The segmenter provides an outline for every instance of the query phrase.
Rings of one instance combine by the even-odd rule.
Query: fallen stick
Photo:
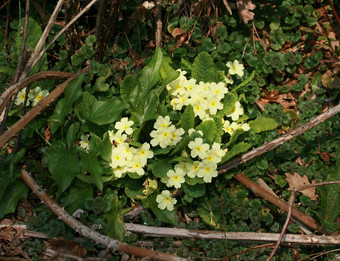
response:
[[[220,231],[198,230],[194,230],[163,227],[154,227],[130,223],[124,223],[126,230],[135,233],[140,233],[147,237],[166,237],[189,238],[193,238],[209,240],[230,240],[253,244],[256,243],[272,243],[278,241],[280,234],[278,233],[268,233],[246,232],[226,232]],[[283,239],[282,244],[287,245],[291,244],[298,245],[340,245],[340,236],[305,235],[293,234],[286,234]],[[23,237],[26,238],[30,237],[46,239],[49,237],[44,233],[27,230],[26,225],[0,225],[0,230],[8,227],[12,227],[15,229],[23,230]]]
[[[245,232],[230,232],[199,230],[194,230],[174,228],[160,227],[154,227],[148,226],[129,223],[125,223],[126,230],[136,233],[140,233],[144,236],[155,237],[176,237],[189,238],[208,239],[231,240],[244,242],[249,243],[260,243],[277,242],[280,236],[280,233],[267,233]],[[287,244],[312,245],[323,245],[325,244],[340,245],[340,236],[330,236],[312,235],[308,235],[286,234],[283,239],[282,243]]]
[[[135,247],[121,242],[103,235],[91,229],[75,219],[70,215],[62,208],[40,187],[33,178],[26,170],[22,169],[21,172],[21,176],[24,181],[39,198],[39,199],[43,201],[45,205],[51,209],[54,214],[65,223],[81,235],[88,238],[109,248],[114,251],[118,251],[129,254],[134,256],[151,258],[152,260],[169,261],[183,261],[188,259],[182,258],[169,254],[143,248]]]

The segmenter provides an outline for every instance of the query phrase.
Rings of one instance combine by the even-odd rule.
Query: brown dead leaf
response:
[[[47,248],[50,248],[58,251],[63,253],[75,255],[81,257],[85,257],[87,253],[86,249],[76,244],[76,242],[72,240],[71,241],[64,239],[60,239],[54,238],[47,241],[43,241]]]
[[[172,36],[175,37],[176,37],[185,33],[185,31],[183,29],[179,28],[176,27],[176,29],[175,27],[171,33]]]
[[[302,176],[304,177],[300,176],[296,171],[293,175],[289,173],[285,173],[286,177],[286,181],[288,182],[289,186],[288,190],[292,190],[293,188],[297,188],[305,185],[316,183],[315,179],[312,183],[310,183],[310,182],[307,176],[306,175]],[[313,187],[301,191],[302,194],[309,197],[311,200],[315,200],[317,199],[315,195],[316,188],[314,187]]]
[[[327,88],[328,87],[328,83],[330,82],[332,78],[332,74],[331,70],[329,70],[325,72],[322,76],[322,85]]]
[[[257,7],[250,1],[252,0],[237,0],[236,4],[239,11],[240,15],[242,18],[245,24],[247,24],[249,20],[253,20],[255,14],[249,10],[253,10]]]
[[[288,93],[280,93],[277,91],[273,90],[270,92],[265,91],[265,95],[262,96],[260,100],[258,100],[258,103],[262,106],[264,107],[266,103],[275,102],[280,104],[284,107],[284,111],[285,111],[289,109],[294,109],[296,106],[296,99],[290,92]]]

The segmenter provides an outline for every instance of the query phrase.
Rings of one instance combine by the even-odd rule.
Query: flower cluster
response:
[[[214,83],[215,82],[207,83],[202,82],[197,83],[195,79],[190,79],[188,80],[185,76],[186,72],[180,70],[180,76],[174,81],[167,85],[167,88],[172,98],[171,103],[174,110],[181,110],[183,106],[192,105],[194,109],[195,116],[197,116],[203,121],[209,119],[210,115],[215,115],[217,111],[222,109],[223,105],[221,101],[224,97],[224,96],[228,91],[224,82]]]
[[[127,141],[128,139],[127,133],[129,135],[133,133],[133,129],[130,127],[135,123],[132,121],[130,121],[125,117],[115,124],[115,128],[117,129],[117,132],[109,131],[109,135],[110,139],[113,143],[110,166],[113,168],[114,174],[117,178],[121,178],[123,174],[128,172],[132,173],[136,173],[140,176],[144,175],[145,173],[144,167],[146,166],[147,160],[153,157],[154,153],[150,149],[150,144],[146,142],[142,144],[142,146],[138,148],[131,147]]]
[[[172,123],[169,116],[164,116],[166,117],[159,116],[156,121],[154,125],[155,130],[150,133],[150,135],[153,139],[151,141],[151,145],[154,147],[158,145],[162,148],[165,148],[169,146],[175,145],[180,141],[182,136],[185,132],[182,128],[176,129],[176,128]]]
[[[46,90],[41,90],[41,88],[39,86],[34,89],[29,91],[26,105],[29,106],[32,102],[32,106],[34,106],[49,94],[50,93]],[[24,103],[26,96],[26,87],[19,92],[15,101],[16,106],[17,105],[24,104]]]

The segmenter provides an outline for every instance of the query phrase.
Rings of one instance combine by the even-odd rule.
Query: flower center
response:
[[[170,199],[168,197],[164,197],[164,201],[168,203],[169,201],[170,203]]]

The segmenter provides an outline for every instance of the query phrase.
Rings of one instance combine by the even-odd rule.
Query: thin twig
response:
[[[34,61],[32,63],[32,69],[40,59],[52,44],[68,29],[77,19],[90,9],[92,5],[96,3],[99,0],[92,0],[89,4],[74,17],[67,25],[58,32],[55,36],[46,46],[38,55]]]
[[[340,25],[340,19],[336,11],[333,3],[332,0],[328,0],[332,8],[332,10],[336,18],[339,25]]]
[[[284,225],[279,238],[273,250],[267,260],[268,261],[269,261],[272,259],[280,245],[282,241],[283,237],[284,236],[289,224],[292,213],[293,205],[295,198],[295,191],[293,191],[291,196],[290,198],[289,205],[289,209],[285,224]]]
[[[247,249],[237,253],[234,253],[222,259],[222,261],[226,261],[230,259],[231,258],[236,255],[240,255],[246,253],[255,249],[263,248],[268,247],[273,247],[274,245],[274,243],[271,243],[267,244],[251,247]]]
[[[329,181],[327,182],[323,182],[319,183],[309,184],[295,188],[292,189],[292,193],[289,202],[289,209],[285,224],[284,225],[282,231],[278,240],[275,246],[275,247],[268,258],[267,261],[270,261],[273,257],[282,241],[284,235],[288,227],[288,225],[290,221],[292,213],[294,200],[295,200],[295,196],[296,192],[297,192],[313,187],[322,186],[327,185],[340,184],[340,181]]]
[[[38,42],[26,65],[24,72],[21,74],[20,79],[21,80],[27,77],[27,76],[32,69],[34,63],[35,65],[37,61],[36,58],[42,47],[45,42],[46,38],[47,38],[55,20],[59,12],[64,1],[65,0],[59,0],[45,28],[43,33]]]
[[[39,198],[39,199],[43,201],[46,206],[50,208],[55,215],[74,230],[83,236],[86,237],[111,249],[114,251],[118,251],[132,255],[142,257],[147,257],[153,260],[168,261],[182,261],[187,260],[173,255],[160,252],[132,246],[110,238],[106,236],[102,235],[79,222],[70,215],[53,200],[36,182],[33,178],[26,170],[22,169],[21,176],[24,181]]]

